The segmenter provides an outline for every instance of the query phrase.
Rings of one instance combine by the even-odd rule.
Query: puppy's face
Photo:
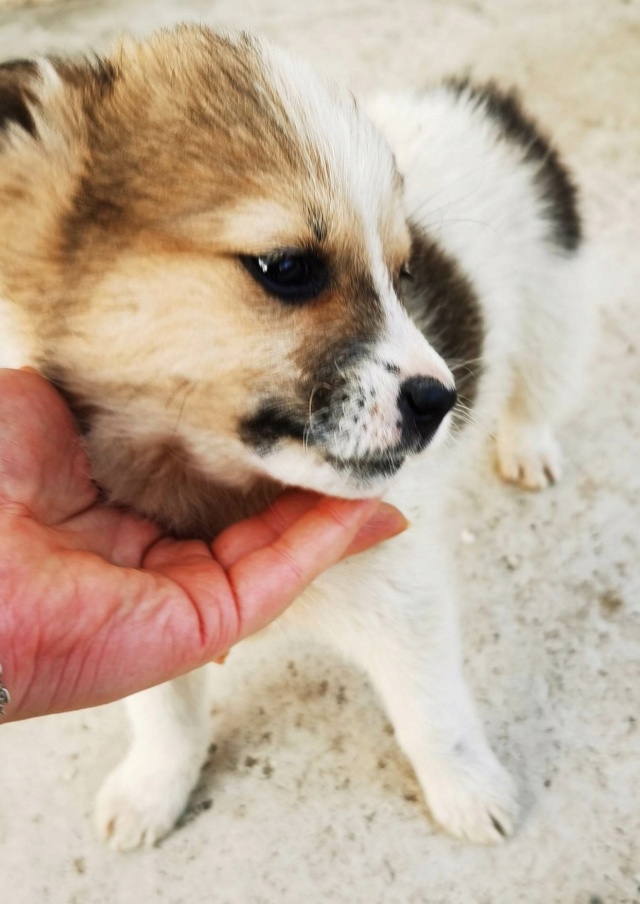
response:
[[[109,437],[141,446],[150,438],[179,444],[202,473],[241,486],[258,476],[343,496],[379,493],[404,462],[443,432],[455,397],[450,371],[410,320],[399,298],[411,248],[398,176],[388,147],[349,96],[276,50],[246,39],[231,42],[203,30],[183,29],[146,44],[125,44],[118,57],[97,67],[56,62],[45,66],[38,77],[50,99],[46,107],[33,104],[34,129],[62,135],[68,155],[64,193],[43,253],[57,265],[57,304],[48,311],[39,310],[40,361],[62,381],[88,414],[94,445]]]

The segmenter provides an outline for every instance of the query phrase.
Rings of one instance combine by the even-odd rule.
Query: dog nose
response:
[[[441,422],[454,405],[458,396],[454,388],[449,388],[432,378],[424,377],[414,377],[404,381],[400,387],[398,405],[403,421],[403,440],[411,442],[418,441],[424,445],[431,439]]]

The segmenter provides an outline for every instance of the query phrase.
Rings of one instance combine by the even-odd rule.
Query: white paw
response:
[[[428,806],[435,821],[450,834],[458,838],[483,844],[500,842],[513,833],[519,809],[515,784],[510,776],[488,747],[481,750],[472,749],[459,751],[443,769],[425,776],[424,789]]]
[[[543,489],[559,480],[562,475],[562,453],[550,427],[543,425],[520,422],[510,419],[504,421],[499,428],[497,440],[497,450],[499,470],[504,480],[531,490]]]
[[[130,755],[108,776],[97,797],[96,804],[96,825],[100,836],[114,851],[125,851],[140,847],[149,848],[169,833],[185,808],[197,776],[192,769],[174,768],[166,761],[154,762]]]

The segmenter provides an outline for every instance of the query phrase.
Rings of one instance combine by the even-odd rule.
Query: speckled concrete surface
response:
[[[277,650],[266,642],[241,649],[221,669],[212,719],[217,743],[183,827],[149,854],[113,855],[98,845],[91,827],[92,799],[103,777],[125,748],[125,724],[118,706],[0,728],[0,898],[4,904],[145,904],[149,902],[241,904],[632,904],[640,902],[640,363],[640,103],[640,2],[604,0],[370,0],[264,0],[201,2],[0,2],[0,55],[104,45],[122,26],[144,31],[184,18],[251,28],[276,39],[358,88],[420,86],[437,75],[467,68],[523,87],[532,108],[553,131],[584,186],[584,210],[606,267],[603,323],[585,397],[563,436],[570,467],[562,486],[537,497],[500,486],[486,460],[466,482],[452,516],[452,533],[468,590],[462,609],[469,673],[496,748],[520,781],[525,812],[518,836],[498,849],[477,849],[452,841],[433,830],[418,796],[418,787],[371,692],[359,674],[320,650]]]

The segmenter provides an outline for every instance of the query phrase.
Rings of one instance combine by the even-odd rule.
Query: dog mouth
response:
[[[325,460],[338,472],[348,476],[364,486],[392,478],[400,469],[404,463],[408,454],[407,450],[392,449],[387,451],[381,451],[377,453],[371,453],[359,458],[339,458],[328,453],[324,455]]]
[[[341,455],[330,449],[333,432],[326,424],[316,424],[316,429],[310,429],[308,422],[286,411],[284,406],[269,405],[262,408],[257,415],[243,423],[240,434],[245,442],[263,458],[274,452],[282,441],[292,442],[303,452],[312,450],[337,472],[364,486],[392,478],[400,469],[408,455],[416,451],[411,444],[396,445],[387,449],[376,449],[357,455]]]
[[[371,373],[365,370],[349,381],[342,375],[340,381],[326,381],[319,391],[312,392],[308,403],[289,395],[265,394],[254,413],[239,423],[240,439],[264,462],[259,467],[282,482],[299,481],[312,488],[330,487],[330,492],[377,492],[391,481],[409,458],[413,459],[433,441],[456,401],[456,390],[429,376],[421,375],[404,379],[371,367]]]

